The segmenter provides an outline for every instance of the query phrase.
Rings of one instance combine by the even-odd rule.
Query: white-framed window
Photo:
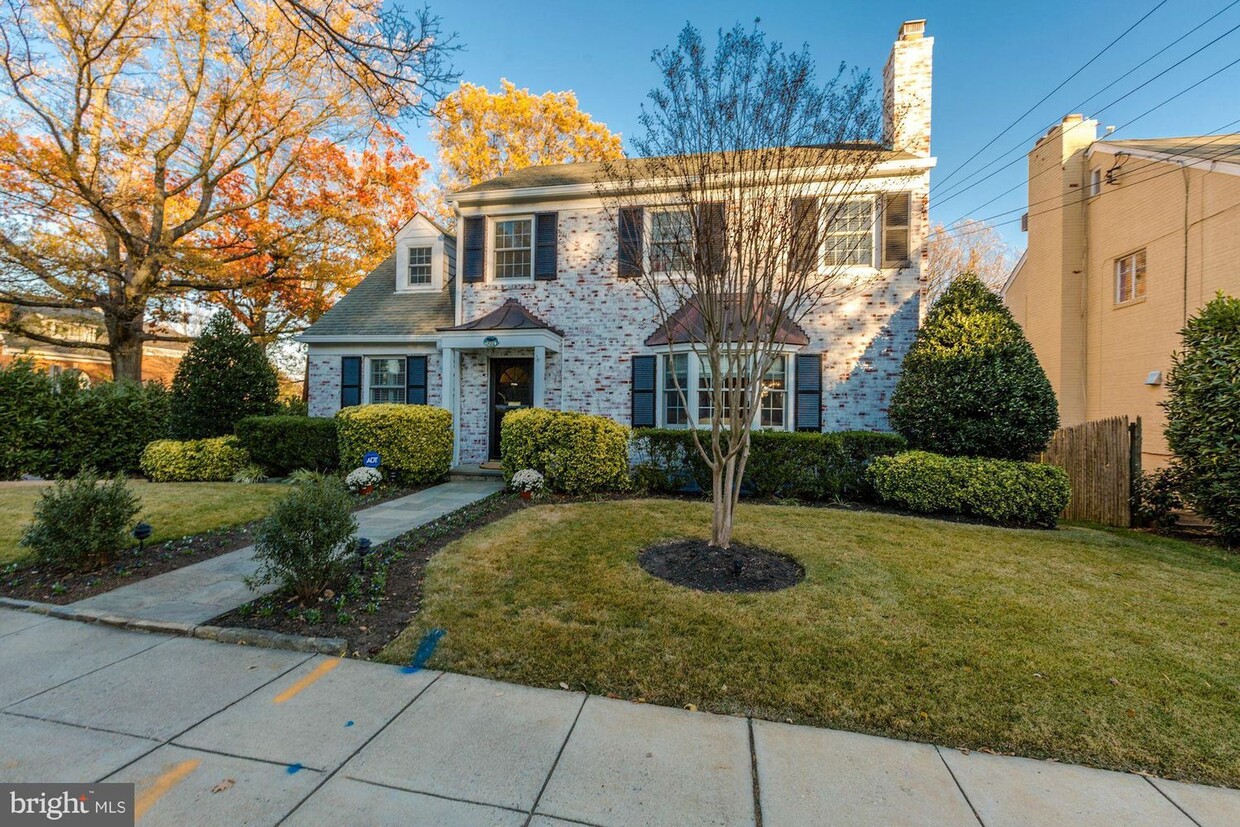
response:
[[[392,357],[372,357],[367,360],[368,400],[370,404],[387,403],[405,403],[407,387],[406,380],[406,359],[402,355]]]
[[[826,267],[849,266],[873,267],[875,242],[875,201],[870,198],[854,198],[839,202],[829,202],[824,205],[824,259]]]
[[[1089,184],[1088,197],[1095,197],[1101,193],[1102,177],[1102,172],[1100,168],[1096,168],[1091,171]]]
[[[531,280],[533,275],[533,217],[529,216],[496,218],[493,223],[493,274],[495,279],[503,281],[516,280]]]
[[[651,211],[649,232],[650,244],[650,264],[652,272],[686,272],[693,269],[693,227],[691,214],[686,208]]]
[[[681,353],[663,357],[663,423],[665,427],[686,427],[690,424],[689,413],[684,403],[684,398],[690,397],[692,390],[689,384],[689,354]]]
[[[1115,263],[1115,304],[1122,304],[1144,298],[1146,289],[1146,251],[1142,249],[1117,259]]]
[[[430,245],[409,246],[407,253],[407,285],[412,287],[433,285],[433,263],[434,247]]]
[[[670,355],[665,354],[659,359],[661,392],[659,402],[659,419],[662,427],[708,427],[713,409],[713,379],[709,363],[705,358],[688,353],[677,353]],[[761,403],[755,419],[755,427],[786,430],[790,423],[788,375],[788,354],[781,354],[776,356],[765,375],[761,391]],[[724,403],[727,408],[738,402],[743,389],[724,390]],[[676,379],[692,407],[687,410],[676,386]]]

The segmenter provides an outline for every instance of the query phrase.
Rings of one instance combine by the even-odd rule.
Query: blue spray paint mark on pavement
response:
[[[304,768],[302,764],[298,763],[295,763],[288,766],[286,770],[287,774],[291,775],[295,774],[300,771]]]
[[[421,670],[432,657],[440,640],[446,633],[444,629],[435,628],[428,631],[421,640],[408,665],[402,668],[402,673],[411,674]]]
[[[354,726],[354,721],[350,720],[346,722],[345,727],[350,727]]]

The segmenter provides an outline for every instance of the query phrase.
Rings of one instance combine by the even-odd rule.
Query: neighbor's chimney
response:
[[[925,36],[925,19],[907,21],[903,23],[883,71],[884,110],[884,136],[895,151],[903,151],[922,157],[930,156],[932,58],[933,38]]]

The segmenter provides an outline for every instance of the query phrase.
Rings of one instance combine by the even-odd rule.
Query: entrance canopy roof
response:
[[[515,298],[509,298],[499,307],[477,318],[459,325],[438,328],[441,335],[441,346],[461,349],[494,348],[544,347],[552,351],[559,351],[563,332],[546,323],[521,305]]]

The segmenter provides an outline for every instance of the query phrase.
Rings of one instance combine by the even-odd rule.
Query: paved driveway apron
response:
[[[132,781],[141,825],[502,825],[544,827],[575,825],[755,825],[818,825],[1152,825],[1216,827],[1240,824],[1240,793],[1046,762],[977,754],[854,734],[635,704],[564,691],[529,688],[458,675],[119,630],[0,609],[0,781]]]

